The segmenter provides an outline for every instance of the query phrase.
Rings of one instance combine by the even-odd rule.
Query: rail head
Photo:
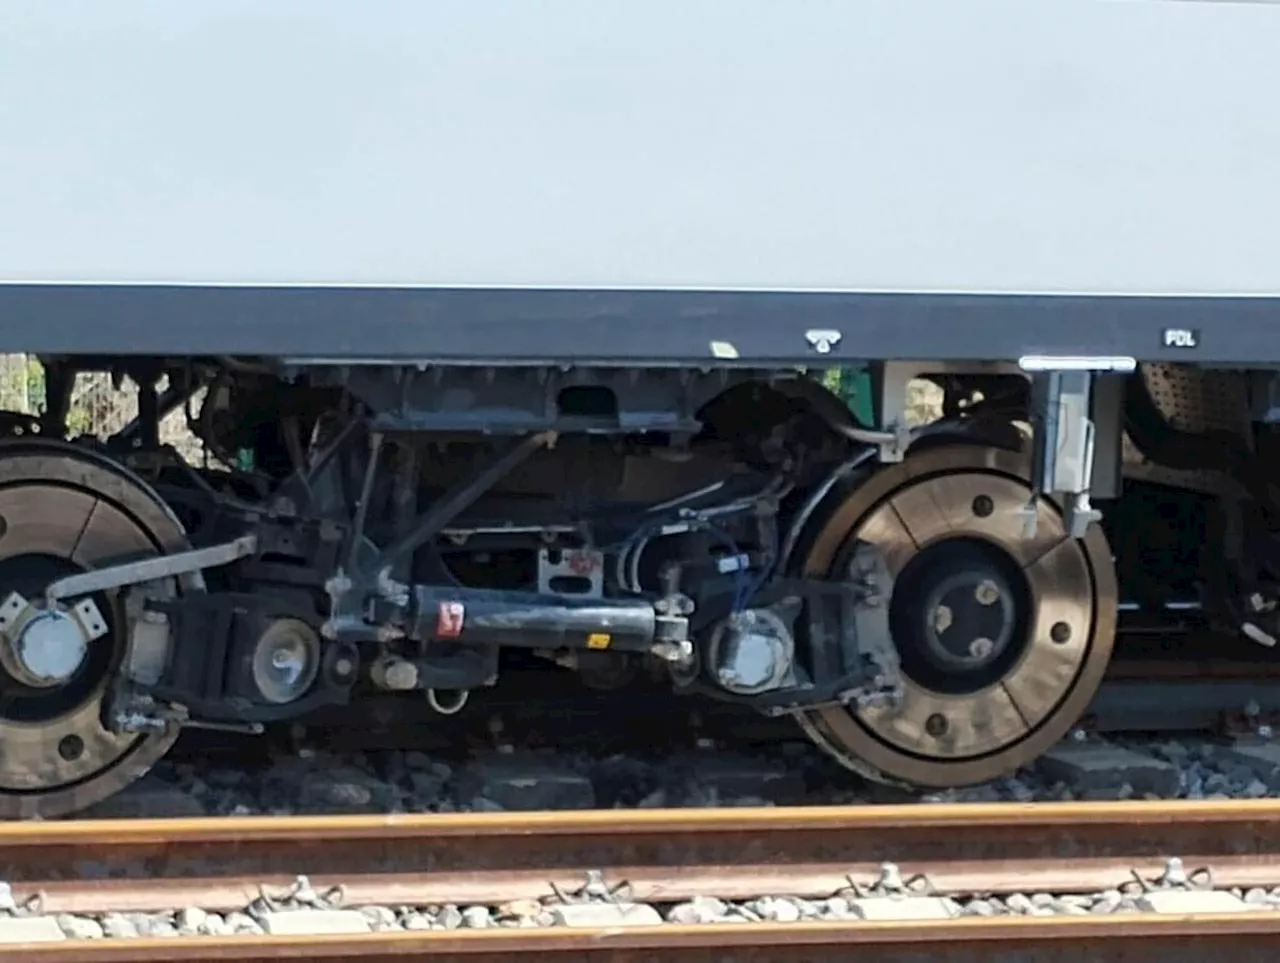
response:
[[[1094,825],[1245,825],[1280,820],[1280,799],[1245,800],[961,804],[659,810],[289,817],[213,817],[172,819],[92,820],[0,824],[0,846],[117,845],[164,843],[302,841],[334,837],[383,840],[475,837],[762,833],[797,831],[885,832],[949,828],[978,830],[1013,826],[1030,831],[1060,827],[1078,828]]]

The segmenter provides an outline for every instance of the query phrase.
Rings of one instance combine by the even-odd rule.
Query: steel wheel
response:
[[[810,738],[851,769],[880,780],[927,788],[972,784],[1004,775],[1034,759],[1067,733],[1096,691],[1111,654],[1116,624],[1117,580],[1107,539],[1096,525],[1082,542],[1068,538],[1058,508],[1040,498],[1035,538],[1022,539],[1022,511],[1030,497],[1025,458],[1002,450],[955,445],[920,453],[872,477],[839,507],[819,532],[803,564],[807,575],[829,577],[848,568],[848,554],[857,540],[873,543],[884,552],[895,578],[889,623],[905,676],[905,696],[898,707],[803,712],[798,719]]]
[[[138,558],[187,547],[182,527],[158,498],[144,484],[106,459],[62,443],[0,443],[0,818],[51,818],[80,810],[111,795],[146,772],[177,738],[177,729],[143,735],[111,733],[104,724],[102,703],[123,656],[128,627],[119,593],[105,592],[75,600],[75,619],[48,614],[25,604],[38,601],[46,585],[53,579],[127,558]]]

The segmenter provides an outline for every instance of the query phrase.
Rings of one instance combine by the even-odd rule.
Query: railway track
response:
[[[0,927],[0,958],[51,963],[126,961],[506,959],[517,953],[544,960],[813,960],[943,959],[947,960],[1196,959],[1229,950],[1233,959],[1274,959],[1280,948],[1280,802],[988,805],[434,816],[78,822],[0,825],[0,874],[7,882]],[[161,939],[107,934],[113,921],[152,919]]]

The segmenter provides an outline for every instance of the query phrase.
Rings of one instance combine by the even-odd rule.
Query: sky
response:
[[[427,0],[0,0],[0,281],[147,281],[1206,293],[1280,292],[1276,255],[1280,9],[1277,5],[1166,0]]]

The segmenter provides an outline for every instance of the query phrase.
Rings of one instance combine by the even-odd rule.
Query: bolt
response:
[[[272,511],[276,514],[284,516],[297,516],[297,507],[295,502],[290,498],[283,496],[278,496],[271,507]]]
[[[58,743],[58,752],[62,759],[70,762],[79,759],[83,754],[85,746],[83,740],[79,737],[75,735],[67,735]]]
[[[994,502],[988,495],[980,495],[975,497],[972,503],[972,511],[975,516],[982,518],[990,516],[994,510]]]
[[[994,649],[995,646],[993,641],[984,637],[980,637],[972,641],[969,647],[969,652],[972,657],[980,660],[988,658]]]
[[[680,642],[657,642],[650,649],[650,653],[656,657],[670,663],[678,665],[686,665],[693,660],[693,647],[691,642],[685,640]]]
[[[351,675],[354,670],[354,665],[351,659],[346,657],[342,657],[335,660],[334,667],[334,674],[340,678],[345,678]]]
[[[949,606],[940,603],[934,610],[933,624],[935,633],[940,634],[945,633],[953,622],[953,613]]]
[[[405,638],[407,633],[401,628],[393,624],[386,623],[377,627],[376,634],[379,641],[384,642],[390,642]]]
[[[408,691],[414,689],[418,682],[418,669],[413,663],[393,657],[375,666],[375,681],[380,683],[383,688],[395,691]],[[376,678],[380,675],[381,679]]]
[[[948,726],[948,722],[942,714],[936,713],[929,716],[925,724],[926,733],[935,738],[939,738],[946,733]]]
[[[1066,643],[1071,637],[1071,628],[1066,622],[1057,622],[1051,627],[1050,636],[1053,642],[1060,644]]]
[[[903,879],[898,864],[887,862],[880,865],[880,874],[876,886],[884,892],[901,893],[906,891],[906,884]]]
[[[992,581],[988,579],[981,582],[975,589],[975,600],[980,604],[984,606],[989,606],[996,603],[1000,597],[1000,593],[996,584]]]
[[[1185,887],[1190,885],[1190,880],[1181,858],[1177,857],[1171,857],[1167,860],[1165,870],[1161,878],[1161,882],[1170,887]]]

